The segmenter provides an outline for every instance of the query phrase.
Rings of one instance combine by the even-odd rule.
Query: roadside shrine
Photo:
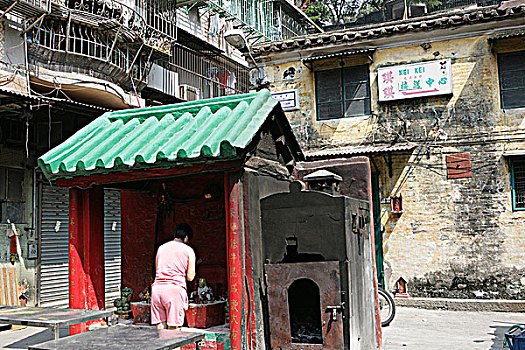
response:
[[[201,262],[197,267],[197,279],[205,278],[214,291],[216,299],[228,297],[231,349],[241,349],[241,343],[253,349],[263,349],[264,334],[256,329],[263,329],[262,304],[258,297],[262,269],[251,268],[255,264],[262,266],[261,254],[253,250],[249,236],[260,230],[258,212],[250,209],[259,205],[259,196],[287,189],[293,167],[303,156],[280,105],[266,89],[259,92],[165,106],[121,111],[107,113],[93,121],[70,138],[41,157],[38,162],[45,175],[63,187],[70,188],[69,214],[70,218],[69,240],[70,308],[104,309],[103,200],[103,187],[121,189],[122,237],[122,286],[132,288],[134,301],[139,299],[138,294],[148,286],[154,274],[154,256],[157,247],[172,238],[173,228],[180,223],[187,223],[195,231],[191,244]],[[72,331],[79,332],[86,330],[84,325]]]
[[[69,189],[69,240],[70,308],[99,309],[104,308],[103,188],[121,190],[122,248],[122,286],[134,290],[133,300],[139,301],[154,275],[154,256],[159,245],[171,239],[175,225],[186,223],[193,229],[194,237],[190,243],[197,255],[197,283],[190,284],[187,291],[196,293],[197,298],[209,298],[208,285],[213,292],[213,302],[198,304],[204,312],[187,314],[188,323],[195,322],[194,326],[210,331],[202,344],[205,349],[264,350],[270,342],[272,308],[279,300],[268,300],[266,269],[283,269],[279,254],[293,246],[289,241],[296,237],[303,247],[312,235],[333,234],[333,239],[316,239],[320,247],[312,247],[313,252],[326,252],[326,263],[316,263],[317,277],[327,275],[334,284],[333,301],[328,298],[320,304],[322,335],[312,337],[311,344],[295,344],[292,335],[288,349],[333,349],[364,348],[378,348],[380,341],[375,335],[377,329],[374,319],[373,257],[371,253],[368,202],[350,201],[339,195],[291,192],[292,173],[297,162],[303,161],[303,155],[279,102],[266,89],[259,92],[171,105],[106,113],[89,124],[63,143],[42,156],[38,161],[46,177]],[[274,216],[280,212],[300,213],[304,205],[317,226],[308,228],[309,221],[293,224],[300,216]],[[330,333],[338,332],[335,348],[323,343],[325,339],[336,339]],[[279,221],[287,220],[286,232],[279,228]],[[341,270],[343,287],[333,273]],[[330,249],[326,242],[338,242],[338,249]],[[74,329],[73,333],[85,331],[85,324]],[[227,304],[227,317],[218,313]],[[298,274],[296,281],[309,277]],[[318,206],[325,208],[318,217]],[[331,224],[328,233],[321,229]],[[216,331],[215,337],[208,335]]]

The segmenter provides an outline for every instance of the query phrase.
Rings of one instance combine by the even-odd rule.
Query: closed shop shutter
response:
[[[121,222],[120,199],[120,191],[116,190],[105,190],[104,195],[104,243],[105,265],[105,296],[106,304],[110,303],[116,298],[120,296],[121,278]]]
[[[67,307],[69,304],[68,291],[68,222],[69,190],[53,186],[43,183],[41,195],[41,245],[40,249],[41,257],[39,291],[39,306],[56,306]]]
[[[42,190],[41,239],[41,256],[39,294],[39,306],[47,306],[68,307],[69,303],[68,240],[68,224],[69,190],[44,184]],[[121,267],[121,243],[120,192],[113,190],[104,190],[104,238],[105,272],[105,299],[109,303],[120,295]]]

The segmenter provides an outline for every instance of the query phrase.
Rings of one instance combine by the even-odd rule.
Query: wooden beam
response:
[[[194,175],[198,174],[239,170],[243,163],[243,160],[237,159],[238,160],[218,161],[207,163],[198,163],[190,165],[179,164],[169,168],[162,168],[136,169],[105,174],[96,174],[88,176],[80,176],[69,179],[58,179],[57,182],[61,187],[73,188],[74,187],[85,189],[95,185],[111,184],[136,181],[152,180],[179,176]]]

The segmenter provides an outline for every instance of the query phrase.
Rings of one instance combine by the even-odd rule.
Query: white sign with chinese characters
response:
[[[388,101],[437,95],[452,94],[453,88],[452,84],[451,59],[444,59],[413,64],[402,65],[378,68],[379,101]]]
[[[280,101],[282,107],[284,111],[299,109],[299,93],[298,89],[293,89],[295,90],[289,90],[274,92],[271,93],[272,97]]]

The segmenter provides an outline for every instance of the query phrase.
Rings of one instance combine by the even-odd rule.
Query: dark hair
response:
[[[189,241],[190,240],[191,240],[193,236],[193,231],[191,227],[186,223],[182,223],[177,225],[174,231],[174,238],[182,239],[183,241],[186,236],[187,236]]]

